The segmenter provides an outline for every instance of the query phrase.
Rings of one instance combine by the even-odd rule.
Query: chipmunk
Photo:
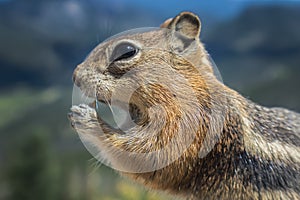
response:
[[[151,189],[164,191],[179,198],[195,199],[300,199],[300,114],[281,108],[267,108],[259,105],[242,96],[219,81],[214,72],[213,66],[200,39],[201,22],[198,16],[190,12],[183,12],[175,17],[164,22],[160,28],[129,32],[112,38],[98,45],[81,65],[74,70],[73,81],[87,97],[95,98],[93,104],[73,105],[69,116],[73,127],[83,136],[90,137],[95,148],[104,153],[107,160],[123,174]],[[109,106],[114,102],[122,103],[126,103],[130,118],[134,125],[125,127],[114,127],[101,118],[101,112],[96,112],[99,101]]]

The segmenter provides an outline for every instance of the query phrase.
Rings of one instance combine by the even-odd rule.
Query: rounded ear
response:
[[[166,26],[167,24],[167,27],[174,30],[182,35],[188,39],[194,39],[199,37],[200,35],[201,27],[201,23],[199,17],[193,13],[189,12],[183,12],[181,13],[171,20],[170,19],[163,23],[162,25]]]
[[[168,28],[169,25],[173,19],[174,18],[170,18],[168,19],[163,23],[160,25],[160,28]]]

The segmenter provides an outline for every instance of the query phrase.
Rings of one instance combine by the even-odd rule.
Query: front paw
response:
[[[85,104],[81,104],[78,106],[72,106],[71,111],[68,116],[70,120],[71,124],[72,127],[79,133],[85,134],[86,133],[91,133],[96,132],[101,129],[100,128],[99,123],[97,117],[96,111],[92,108]]]

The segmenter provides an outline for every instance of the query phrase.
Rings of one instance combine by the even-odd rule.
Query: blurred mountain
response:
[[[221,64],[220,68],[226,73],[228,71],[232,76],[229,75],[228,78],[245,83],[245,78],[251,79],[256,82],[258,77],[249,76],[250,71],[257,76],[257,71],[274,71],[269,73],[272,77],[278,73],[280,66],[286,68],[299,68],[299,62],[298,58],[300,54],[300,7],[293,8],[289,7],[274,7],[253,7],[246,10],[238,17],[230,21],[223,23],[216,27],[207,34],[205,40],[208,49],[216,60]],[[241,80],[236,77],[235,73],[243,73],[248,76],[240,76]],[[260,75],[265,77],[265,74]]]
[[[63,0],[45,0],[41,1],[31,0],[20,0],[0,3],[0,65],[3,73],[0,74],[0,86],[5,87],[15,86],[17,84],[29,84],[32,86],[44,86],[49,84],[70,83],[71,72],[84,58],[93,47],[106,38],[123,30],[147,24],[160,24],[152,22],[157,18],[144,13],[135,7],[123,7],[117,4],[116,5],[108,4],[102,1],[95,1],[91,0],[85,1],[73,0],[75,1]]]
[[[71,74],[76,65],[81,62],[91,49],[106,38],[119,32],[136,27],[151,26],[158,26],[162,21],[163,14],[148,11],[145,7],[136,7],[131,4],[127,5],[124,1],[113,1],[109,3],[103,0],[89,0],[85,1],[73,0],[45,0],[41,1],[31,0],[20,0],[0,3],[0,65],[3,73],[0,73],[0,87],[5,88],[23,84],[37,87],[51,85],[71,84]],[[300,30],[300,7],[266,5],[264,6],[253,6],[249,7],[235,17],[203,28],[202,38],[212,56],[219,68],[226,84],[256,99],[262,96],[274,97],[275,92],[282,95],[278,100],[278,104],[282,103],[286,97],[290,97],[293,109],[298,104],[293,96],[298,96],[297,88],[299,84]],[[273,93],[268,95],[260,95],[267,92]],[[279,86],[273,90],[271,85]]]
[[[259,102],[272,106],[286,105],[290,108],[300,110],[300,95],[298,88],[300,85],[300,21],[300,7],[259,6],[261,7],[252,7],[247,9],[238,17],[214,27],[205,37],[204,41],[208,50],[211,54],[217,64],[225,82],[227,84]]]

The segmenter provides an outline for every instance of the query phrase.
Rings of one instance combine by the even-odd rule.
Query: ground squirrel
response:
[[[252,102],[226,86],[215,75],[214,70],[202,43],[199,38],[201,26],[198,16],[189,12],[183,12],[162,24],[161,28],[137,30],[118,35],[102,43],[94,49],[85,61],[76,68],[73,78],[74,82],[86,96],[97,99],[91,104],[74,105],[69,116],[72,124],[82,137],[90,138],[90,142],[104,159],[123,174],[152,189],[162,190],[179,197],[190,199],[300,199],[300,114],[281,108],[266,108]],[[122,109],[128,109],[130,123],[124,123],[120,126],[114,127],[101,118],[101,111],[96,112],[100,101],[108,105],[117,104]]]

